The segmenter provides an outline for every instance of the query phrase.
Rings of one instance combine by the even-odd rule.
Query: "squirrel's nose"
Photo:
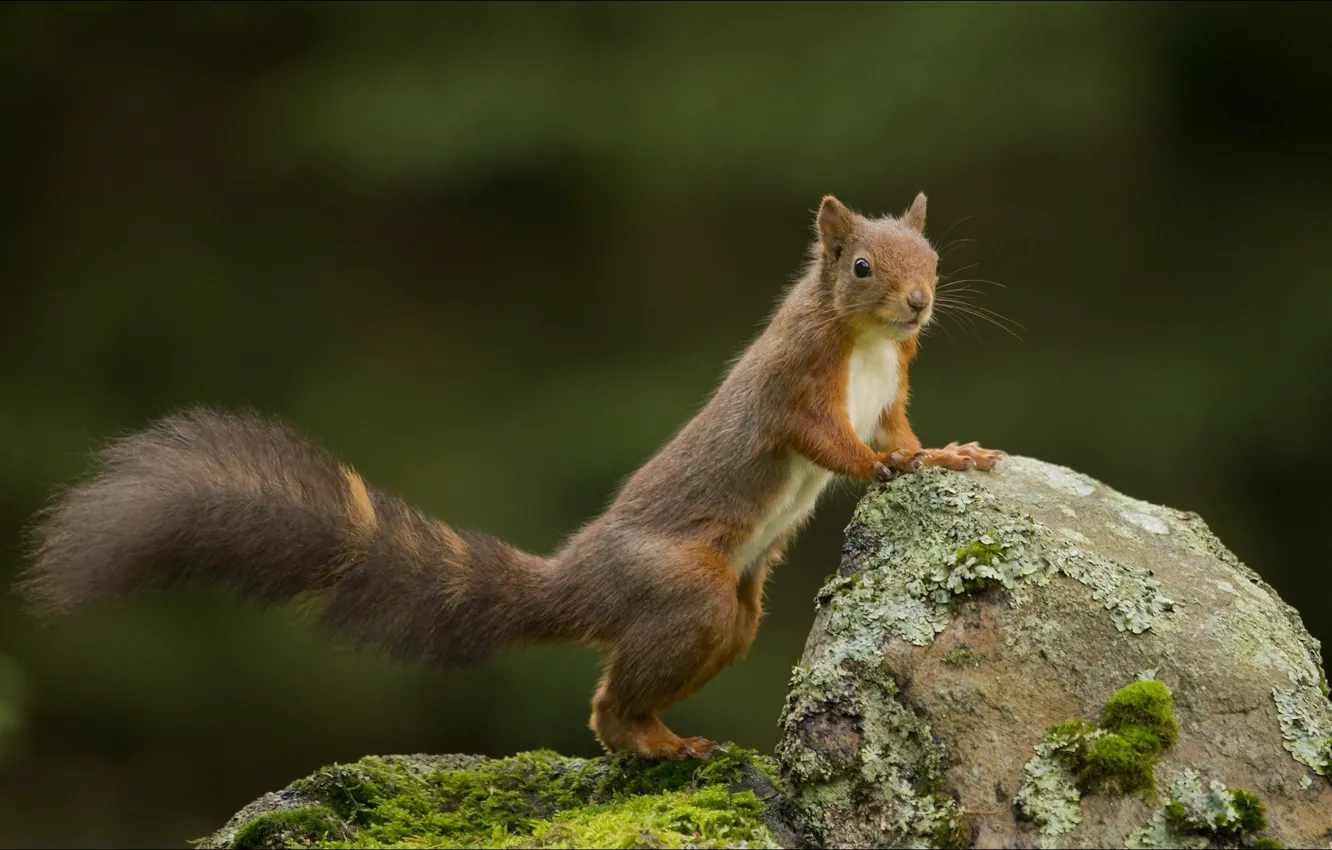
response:
[[[918,311],[922,310],[928,303],[928,297],[922,289],[914,289],[909,294],[907,300],[909,305],[914,309]]]

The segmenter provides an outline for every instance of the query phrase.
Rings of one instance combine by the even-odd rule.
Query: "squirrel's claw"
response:
[[[872,466],[872,470],[875,478],[880,481],[885,482],[889,482],[901,475],[900,471],[883,462],[875,462]]]
[[[927,459],[928,453],[924,451],[910,452],[904,449],[897,449],[880,455],[880,460],[875,463],[872,468],[875,475],[880,481],[891,481],[903,474],[917,471]]]

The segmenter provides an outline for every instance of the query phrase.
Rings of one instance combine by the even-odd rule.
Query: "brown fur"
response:
[[[37,555],[23,586],[48,609],[64,610],[98,597],[192,580],[226,585],[262,603],[308,598],[326,624],[358,641],[444,665],[473,664],[501,647],[533,641],[579,641],[605,650],[606,670],[593,701],[592,727],[605,747],[655,758],[706,757],[716,746],[703,738],[678,738],[658,720],[657,713],[689,696],[751,647],[761,617],[764,581],[799,522],[751,563],[737,563],[738,552],[774,503],[797,453],[833,472],[862,479],[891,476],[922,464],[992,467],[996,453],[971,445],[924,452],[906,420],[907,368],[917,350],[915,332],[929,320],[938,257],[924,237],[925,199],[921,194],[902,218],[866,219],[827,196],[820,207],[810,267],[700,412],[626,482],[607,511],[577,532],[550,559],[529,555],[485,535],[455,531],[379,490],[287,426],[255,417],[197,410],[172,416],[103,450],[96,476],[67,492],[32,529]],[[900,393],[882,416],[875,448],[865,444],[852,428],[846,409],[848,359],[856,334],[871,325],[898,338]],[[852,270],[857,257],[873,264],[873,275],[859,279]]]

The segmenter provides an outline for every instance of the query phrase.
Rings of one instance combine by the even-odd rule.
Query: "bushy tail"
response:
[[[41,611],[60,612],[91,600],[146,588],[193,582],[231,587],[245,597],[268,603],[309,598],[323,621],[358,644],[375,644],[398,656],[452,665],[472,663],[507,644],[550,637],[551,629],[542,620],[550,563],[485,535],[457,532],[393,497],[367,487],[359,475],[285,425],[256,417],[194,410],[166,418],[147,429],[115,441],[99,453],[97,475],[67,492],[41,515],[31,530],[35,559],[20,586]]]

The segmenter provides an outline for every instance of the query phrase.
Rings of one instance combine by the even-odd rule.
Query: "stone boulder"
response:
[[[775,761],[736,748],[707,762],[650,763],[627,756],[582,760],[535,752],[496,761],[473,756],[390,756],[326,768],[245,808],[203,846],[722,847],[1324,847],[1332,845],[1332,712],[1318,646],[1291,607],[1215,538],[1197,515],[1140,502],[1067,468],[1010,455],[991,472],[926,470],[868,490],[848,527],[842,560],[817,597],[815,623],[791,680]]]
[[[1087,847],[1327,846],[1332,839],[1332,711],[1318,643],[1270,585],[1227,550],[1196,515],[1134,500],[1073,470],[1021,457],[1006,457],[989,473],[928,470],[873,489],[861,501],[847,530],[842,564],[817,597],[818,612],[784,709],[778,755],[788,796],[826,846]]]

